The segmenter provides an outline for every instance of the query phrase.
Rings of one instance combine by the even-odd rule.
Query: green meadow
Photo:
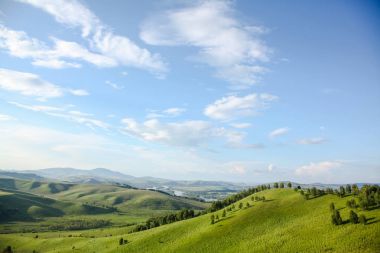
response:
[[[364,211],[359,208],[354,210],[359,214],[364,214],[367,218],[367,225],[348,223],[350,209],[346,205],[347,200],[352,199],[352,196],[340,197],[329,194],[307,200],[298,192],[291,189],[271,189],[253,194],[265,197],[266,201],[252,201],[251,196],[235,203],[235,210],[228,211],[225,217],[221,217],[223,210],[208,214],[139,232],[131,233],[131,226],[115,227],[78,231],[0,234],[0,248],[4,248],[8,245],[12,246],[15,252],[75,252],[166,252],[295,252],[380,252],[380,209],[376,208]],[[334,201],[335,206],[340,212],[344,224],[336,226],[331,223],[331,213],[328,206]],[[212,225],[209,217],[213,214],[220,218]],[[119,239],[128,240],[125,244],[119,246]],[[240,201],[245,205],[242,209],[238,208]],[[245,207],[248,202],[251,207]]]

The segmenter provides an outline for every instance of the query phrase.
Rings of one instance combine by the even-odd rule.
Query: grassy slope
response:
[[[145,231],[131,234],[122,234],[128,231],[121,228],[114,228],[74,233],[70,232],[60,233],[40,233],[38,239],[34,239],[34,234],[0,235],[0,249],[9,244],[15,246],[18,252],[29,252],[34,249],[43,252],[72,252],[73,245],[80,252],[201,252],[379,252],[380,246],[380,209],[363,212],[370,220],[368,225],[354,224],[346,224],[338,227],[330,224],[329,202],[335,202],[337,208],[341,209],[342,219],[348,219],[349,209],[344,206],[348,197],[342,199],[331,195],[324,196],[306,201],[297,193],[292,190],[276,189],[263,192],[257,194],[265,197],[270,201],[262,202],[252,202],[249,197],[241,202],[249,202],[255,206],[248,208],[228,213],[227,217],[213,225],[210,225],[210,214]],[[121,236],[131,242],[126,245],[118,246],[118,240]],[[68,237],[69,233],[75,237]],[[222,212],[218,211],[220,218]],[[79,237],[80,233],[84,237]],[[113,234],[112,238],[108,234]]]
[[[99,206],[105,205],[117,207],[119,211],[127,212],[133,210],[140,210],[144,209],[153,210],[179,210],[183,208],[200,209],[206,208],[209,204],[196,201],[172,196],[158,192],[146,190],[127,189],[122,187],[111,185],[102,185],[58,183],[53,182],[52,183],[27,181],[10,179],[0,179],[0,188],[17,190],[36,194],[50,197],[58,200],[79,203],[84,203],[95,204]]]

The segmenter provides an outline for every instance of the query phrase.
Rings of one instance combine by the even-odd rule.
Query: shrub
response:
[[[358,215],[352,210],[350,212],[350,222],[354,224],[357,224],[359,221]]]
[[[334,212],[331,217],[332,219],[332,223],[335,225],[341,225],[343,223],[342,219],[340,215],[340,212],[338,210],[334,210]]]
[[[334,212],[333,211],[335,210],[335,206],[333,202],[331,202],[330,205],[330,211]]]
[[[124,240],[125,239],[121,238],[119,240],[119,245],[123,245],[124,244]]]
[[[215,222],[215,217],[213,213],[210,217],[211,221],[211,224],[214,224]]]
[[[13,253],[12,247],[11,246],[7,246],[3,251],[3,253]]]
[[[364,225],[367,223],[367,219],[366,219],[365,215],[361,214],[359,217],[359,222]]]

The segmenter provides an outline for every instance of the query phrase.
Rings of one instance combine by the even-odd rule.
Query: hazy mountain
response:
[[[3,178],[7,178],[20,179],[29,180],[42,181],[44,178],[36,174],[32,173],[18,172],[10,171],[6,171],[0,170],[0,177]]]

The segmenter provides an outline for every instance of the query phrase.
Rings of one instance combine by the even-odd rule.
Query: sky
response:
[[[152,1],[0,0],[0,169],[23,170],[62,167],[89,169],[102,167],[133,175],[189,180],[218,180],[253,183],[260,183],[287,180],[306,183],[317,182],[329,183],[380,182],[380,5],[378,1],[297,1],[247,1]]]

